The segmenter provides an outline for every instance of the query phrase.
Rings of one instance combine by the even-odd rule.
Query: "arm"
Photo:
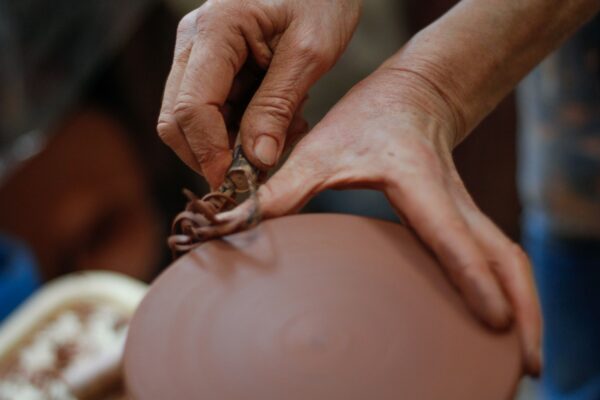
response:
[[[455,168],[451,153],[453,148],[480,122],[532,67],[580,26],[600,8],[599,0],[463,0],[459,5],[420,33],[369,77],[355,86],[296,147],[285,164],[259,191],[260,207],[265,217],[273,217],[297,210],[316,193],[328,188],[367,187],[383,191],[398,212],[435,254],[475,314],[491,326],[504,327],[514,318],[520,332],[526,370],[537,374],[541,367],[541,318],[529,261],[519,246],[511,242],[477,207],[468,194]]]
[[[443,17],[423,30],[383,65],[382,69],[395,70],[401,82],[411,81],[411,85],[423,86],[436,93],[446,103],[439,108],[446,109],[440,117],[452,122],[455,133],[454,144],[458,144],[514,87],[530,70],[595,14],[600,10],[600,0],[463,0]],[[399,93],[400,101],[406,101],[404,93]]]

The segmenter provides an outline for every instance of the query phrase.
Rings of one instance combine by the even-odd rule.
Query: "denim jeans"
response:
[[[544,336],[544,369],[541,379],[543,399],[600,400],[600,16],[597,16],[546,59],[524,80],[519,89],[520,144],[519,169],[520,192],[524,210],[523,231],[523,242],[532,259],[541,299],[545,325]]]
[[[600,399],[600,240],[572,239],[556,236],[548,228],[547,216],[542,213],[526,210],[524,221],[523,242],[532,260],[543,311],[544,323],[544,369],[541,379],[541,391],[544,399],[555,400],[593,400]]]

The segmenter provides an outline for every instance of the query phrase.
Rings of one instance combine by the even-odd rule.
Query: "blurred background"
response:
[[[31,251],[40,280],[44,281],[69,272],[88,269],[110,269],[148,281],[170,262],[165,243],[171,217],[185,205],[180,188],[188,187],[199,192],[206,190],[201,178],[193,175],[158,139],[155,128],[163,87],[171,62],[177,22],[186,13],[199,6],[201,2],[184,0],[74,1],[1,0],[0,5],[0,218],[0,231],[5,240]],[[305,111],[311,124],[316,123],[350,87],[373,70],[404,43],[412,34],[441,15],[456,2],[449,0],[414,1],[372,0],[365,3],[364,15],[351,45],[333,70],[313,89]],[[511,95],[456,152],[458,167],[478,203],[513,239],[518,237],[518,204],[515,186],[515,106]],[[395,218],[383,196],[371,191],[325,192],[306,207],[311,212],[347,212],[389,219]]]
[[[187,169],[157,137],[155,129],[163,88],[171,63],[178,19],[203,2],[186,0],[53,0],[0,0],[0,299],[0,321],[44,282],[76,271],[105,270],[118,272],[148,283],[172,261],[166,243],[172,217],[183,208],[185,200],[180,191],[185,187],[202,194],[207,188],[202,179]],[[410,36],[443,14],[456,0],[369,0],[364,3],[364,14],[354,38],[338,64],[312,89],[305,109],[308,120],[313,126],[349,88],[375,69],[384,60],[401,47]],[[519,205],[516,188],[516,119],[514,95],[509,96],[456,151],[455,158],[466,185],[481,208],[513,239],[519,240]],[[342,192],[330,191],[318,195],[304,210],[310,212],[344,212],[393,220],[397,219],[383,196],[377,192],[355,190]]]
[[[184,207],[183,187],[203,194],[208,187],[160,141],[155,129],[164,84],[171,65],[177,25],[182,16],[203,4],[201,0],[0,0],[0,400],[19,398],[69,398],[64,390],[89,389],[86,363],[103,372],[117,372],[128,320],[146,290],[145,286],[173,260],[166,244],[172,218]],[[551,389],[575,394],[574,398],[597,399],[600,392],[598,353],[600,288],[600,179],[600,111],[600,15],[544,61],[523,83],[518,98],[522,115],[517,119],[516,95],[510,94],[454,153],[458,169],[477,204],[513,240],[523,242],[533,261],[545,319],[545,373]],[[312,89],[304,112],[311,126],[318,122],[343,94],[404,44],[411,36],[446,12],[459,0],[364,0],[363,17],[350,45],[335,67]],[[398,220],[383,195],[373,191],[324,191],[306,206],[305,212],[342,212]],[[6,318],[21,303],[41,287],[54,293],[110,293],[118,305],[78,299],[60,316],[44,302],[53,296],[41,296],[20,314],[33,314],[43,309],[54,312],[45,316],[46,327],[32,334],[41,322],[16,325]],[[40,370],[46,375],[46,389],[59,390],[54,397],[32,397],[30,388],[40,383]],[[517,121],[525,134],[520,138],[522,208],[517,195]],[[115,396],[78,398],[125,398],[117,377]],[[75,274],[75,278],[53,286],[47,281]],[[533,397],[533,385],[525,385],[520,398]],[[77,272],[99,270],[121,273],[96,275]],[[590,382],[590,391],[576,391]],[[11,350],[20,342],[21,354]],[[109,363],[104,354],[116,356]],[[123,297],[116,299],[119,286]]]

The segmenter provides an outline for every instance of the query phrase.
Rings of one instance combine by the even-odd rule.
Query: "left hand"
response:
[[[539,372],[541,363],[540,348],[541,318],[529,262],[524,252],[504,235],[477,207],[467,192],[455,168],[451,154],[457,135],[456,119],[447,103],[425,78],[410,71],[382,67],[371,76],[351,90],[295,148],[286,163],[257,193],[262,217],[271,218],[299,210],[313,195],[327,188],[343,188],[364,187],[383,191],[399,214],[431,249],[474,313],[489,325],[499,328],[508,326],[514,316],[519,328],[527,371],[535,375]],[[249,213],[250,201],[217,217],[223,220],[243,220],[243,215]]]

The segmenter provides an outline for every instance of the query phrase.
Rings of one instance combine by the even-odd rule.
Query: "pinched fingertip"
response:
[[[226,176],[228,170],[232,162],[232,155],[230,151],[220,151],[208,160],[200,163],[202,172],[202,174],[209,184],[211,190],[216,190],[223,182]]]

